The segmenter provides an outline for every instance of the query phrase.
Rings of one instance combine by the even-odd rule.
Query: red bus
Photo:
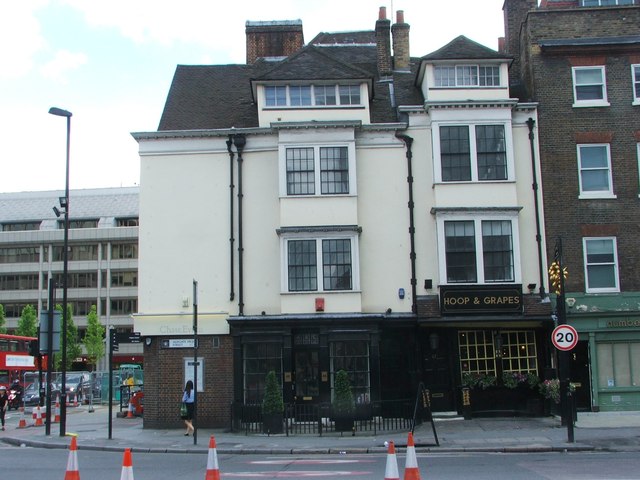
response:
[[[34,372],[39,370],[40,366],[36,358],[29,354],[29,342],[38,340],[38,338],[3,334],[0,334],[0,384],[8,388],[15,379],[19,379],[22,384],[24,377],[24,373],[30,371]],[[42,368],[46,370],[46,357],[43,357]]]

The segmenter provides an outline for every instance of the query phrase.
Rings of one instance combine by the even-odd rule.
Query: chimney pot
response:
[[[386,8],[385,6],[381,6],[379,10],[379,20],[385,20],[387,19],[386,12]]]
[[[404,11],[398,9],[397,14],[397,23],[391,26],[393,48],[394,68],[395,71],[410,71],[410,46],[409,37],[410,25],[404,22]]]

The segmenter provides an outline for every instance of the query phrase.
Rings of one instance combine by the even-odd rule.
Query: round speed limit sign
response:
[[[552,342],[555,347],[559,350],[564,351],[569,351],[573,349],[577,344],[578,340],[578,334],[575,328],[570,325],[566,324],[562,324],[557,326],[552,333]]]

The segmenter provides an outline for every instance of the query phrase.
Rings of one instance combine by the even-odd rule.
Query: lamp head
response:
[[[60,116],[70,118],[72,115],[72,113],[66,110],[55,107],[51,107],[49,110],[49,114],[55,115],[56,116]]]

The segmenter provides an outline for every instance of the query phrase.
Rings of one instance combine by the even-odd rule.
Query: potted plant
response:
[[[284,405],[281,388],[277,380],[275,370],[270,370],[265,379],[265,389],[262,407],[263,427],[263,432],[267,434],[278,434],[283,432]]]
[[[355,405],[350,383],[347,372],[343,370],[339,370],[336,374],[334,388],[334,396],[332,404],[332,414],[335,424],[335,430],[341,432],[348,431],[352,431],[354,426],[354,421]]]

